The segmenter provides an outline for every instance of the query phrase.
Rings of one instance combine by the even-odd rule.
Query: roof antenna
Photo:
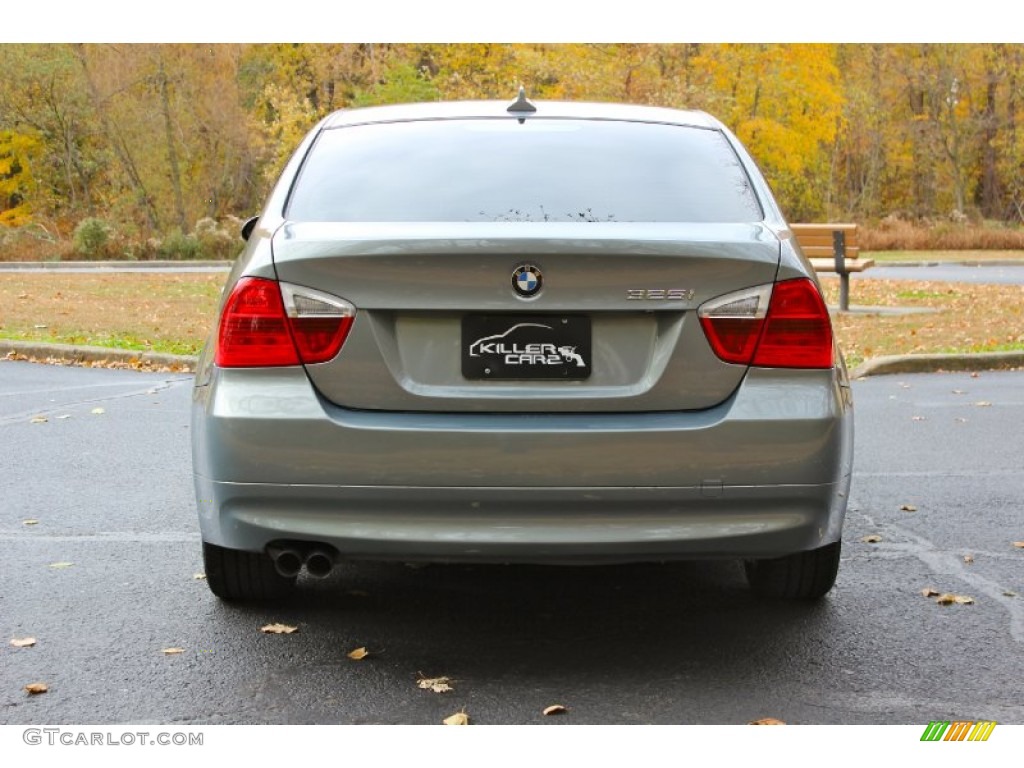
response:
[[[521,113],[521,115],[518,122],[523,123],[527,114],[531,114],[537,111],[537,107],[526,98],[525,86],[521,85],[519,90],[518,97],[506,110],[511,113]]]

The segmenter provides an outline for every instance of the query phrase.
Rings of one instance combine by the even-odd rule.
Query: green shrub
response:
[[[159,248],[160,258],[172,260],[193,260],[203,258],[202,247],[199,240],[195,235],[182,233],[180,229],[174,229],[164,238]]]
[[[228,260],[233,259],[237,256],[243,245],[239,232],[241,224],[234,224],[238,221],[231,216],[223,225],[211,218],[207,217],[199,220],[196,224],[194,233],[201,246],[202,258],[214,260]]]
[[[73,233],[72,244],[75,254],[87,259],[99,259],[107,257],[110,246],[115,234],[111,225],[102,219],[96,218],[86,218],[79,222]]]

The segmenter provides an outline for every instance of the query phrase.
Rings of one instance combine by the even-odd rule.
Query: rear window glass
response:
[[[308,156],[290,198],[286,216],[295,221],[364,222],[524,221],[535,222],[683,222],[738,223],[762,220],[763,214],[735,152],[718,130],[633,122],[527,118],[523,124],[514,119],[417,121],[343,127],[324,131]]]

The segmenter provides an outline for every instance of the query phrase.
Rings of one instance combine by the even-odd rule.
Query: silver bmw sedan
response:
[[[708,114],[637,106],[529,101],[521,94],[517,101],[414,104],[339,111],[317,125],[297,149],[258,217],[242,229],[247,244],[231,273],[195,379],[192,420],[194,475],[208,585],[225,600],[271,599],[286,595],[302,574],[323,578],[342,560],[374,560],[584,564],[707,558],[742,558],[751,588],[767,596],[810,599],[826,595],[836,579],[852,463],[853,428],[851,388],[819,286],[756,165],[734,135]]]

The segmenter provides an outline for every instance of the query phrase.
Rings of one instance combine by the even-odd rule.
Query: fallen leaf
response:
[[[34,646],[36,643],[36,639],[32,637],[28,637],[24,638],[14,638],[10,640],[10,645],[19,648],[25,648]]]
[[[47,423],[48,421],[47,417],[43,416],[37,416],[30,419],[30,423],[35,424]]]
[[[546,716],[554,715],[559,714],[564,714],[568,712],[568,710],[564,705],[558,704],[554,704],[556,705],[551,705],[543,709],[542,714]]]
[[[47,325],[43,324],[36,324],[32,327],[35,329],[47,329],[48,327]]]
[[[973,555],[968,554],[963,556],[963,560],[965,564],[972,564],[974,563],[974,559]]]
[[[48,685],[45,683],[38,682],[36,683],[32,683],[24,686],[24,690],[31,695],[35,695],[45,693],[48,691]]]
[[[911,385],[900,381],[899,386],[903,389],[910,389]]]
[[[992,403],[988,401],[978,401],[974,403],[974,406],[979,407],[989,407],[993,404]]]
[[[938,596],[942,593],[940,593],[932,587],[928,587],[920,590],[920,594],[926,597],[933,597]]]
[[[862,537],[859,541],[872,544],[882,542],[882,537],[876,534],[873,534]]]
[[[161,652],[166,655],[175,655],[180,654],[184,652],[184,648],[174,647],[170,647],[168,648],[164,648]]]
[[[936,603],[941,605],[964,604],[973,604],[974,602],[973,598],[951,593],[944,593],[936,598]]]
[[[912,416],[912,420],[916,422],[925,421],[927,417],[916,415]]]
[[[365,647],[360,647],[350,651],[347,655],[347,657],[353,660],[361,660],[365,658],[370,655],[370,654]]]
[[[979,373],[976,372],[972,372],[970,375],[971,378],[978,378],[980,377]]]
[[[260,628],[260,632],[271,634],[289,634],[297,632],[298,628],[296,626],[292,626],[279,623],[275,623],[266,625]]]
[[[23,520],[23,525],[30,526],[37,525],[39,521],[36,519],[25,519],[27,520]]]
[[[1024,541],[1014,541],[1016,542],[1012,542],[1012,544],[1015,548],[1019,548],[1024,549]]]
[[[196,580],[205,580],[207,577],[205,573],[196,573],[194,574],[193,575],[193,579]]]
[[[910,512],[914,512],[918,509],[915,505],[905,504],[900,506],[900,511]]]
[[[460,711],[443,720],[443,724],[448,725],[469,725],[469,716],[464,711]]]
[[[58,415],[56,418],[60,420],[64,420],[70,418],[72,414],[61,414],[63,415]]]
[[[955,421],[959,423],[967,423],[968,419],[961,417],[957,417],[956,416]]]
[[[752,721],[747,724],[752,725],[785,725],[785,722],[775,718],[767,717]]]
[[[104,414],[105,413],[105,409],[101,407],[96,407],[91,410],[90,413],[96,415]]]
[[[449,692],[453,689],[450,684],[452,681],[445,676],[434,678],[427,678],[421,677],[417,682],[418,687],[425,690],[431,690],[436,693],[444,693]]]
[[[959,389],[953,389],[951,393],[959,395],[966,394],[966,391]]]
[[[63,562],[59,562],[51,563],[48,567],[55,569],[65,569],[70,567],[74,564],[71,562]]]
[[[1011,590],[1005,590],[1002,594],[1005,596],[1009,597],[1013,597],[1017,596],[1017,593]]]

